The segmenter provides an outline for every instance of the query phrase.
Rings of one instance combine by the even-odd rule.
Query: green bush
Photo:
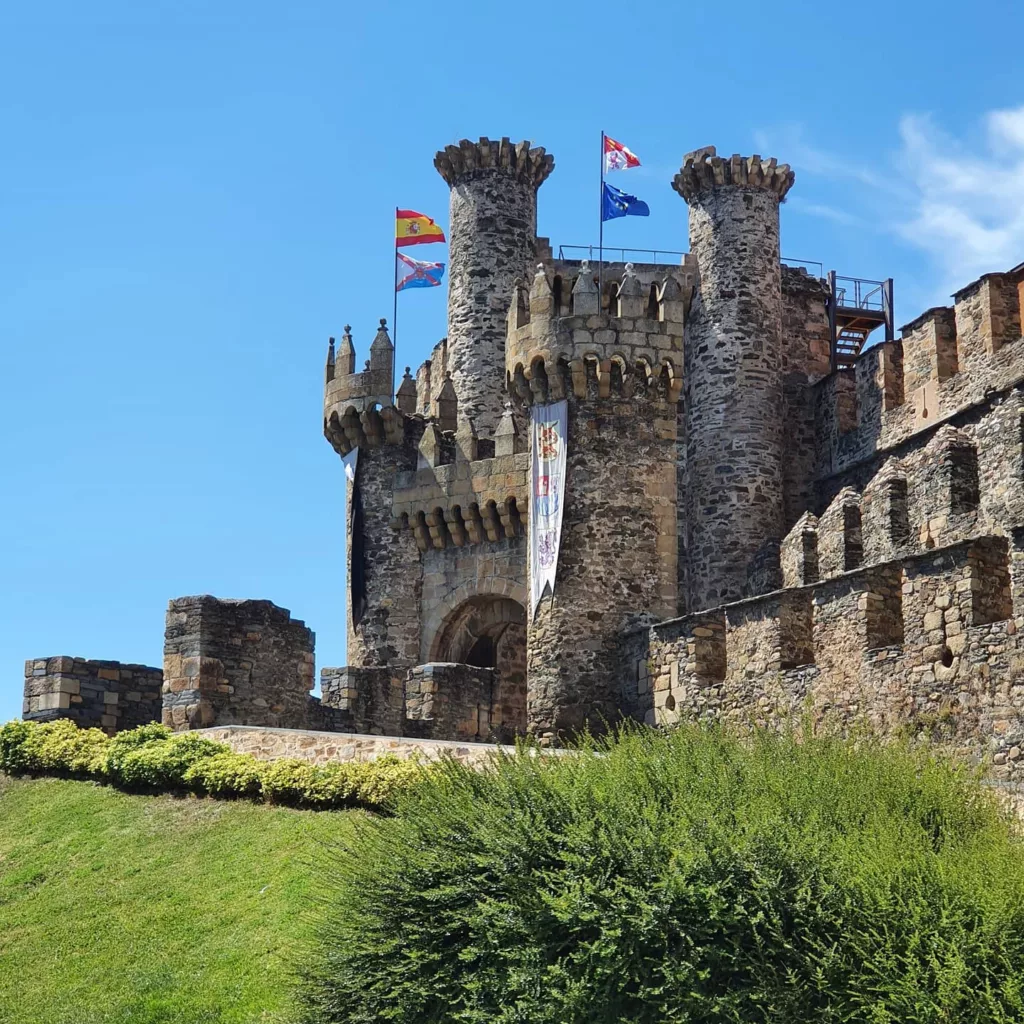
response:
[[[317,809],[332,809],[353,806],[384,807],[400,789],[417,781],[423,772],[418,764],[387,755],[373,761],[316,765],[300,760],[262,761],[250,755],[234,753],[229,747],[188,732],[175,734],[162,725],[150,724],[108,737],[98,729],[82,729],[68,719],[48,723],[10,722],[0,728],[0,771],[12,774],[35,773],[90,778],[134,791],[187,791],[219,797],[245,797]]]
[[[173,790],[185,787],[185,775],[189,768],[206,758],[230,752],[228,747],[188,732],[172,734],[161,726],[143,726],[144,730],[152,730],[150,737],[138,743],[118,744],[122,736],[131,737],[135,730],[115,736],[110,744],[106,765],[107,774],[110,780],[126,789]]]
[[[261,762],[250,755],[230,752],[224,752],[205,756],[189,766],[184,773],[183,780],[191,790],[215,796],[229,797],[238,796],[255,797],[261,795]]]
[[[85,777],[103,773],[109,738],[99,729],[81,729],[71,720],[57,720],[49,723],[9,722],[0,729],[0,770],[11,773],[28,772]]]
[[[448,762],[397,796],[394,818],[364,820],[329,865],[330,911],[305,983],[308,1021],[352,1023],[393,1021],[523,1024],[683,1024],[847,1024],[1008,1024],[1024,1018],[1024,846],[1007,816],[971,774],[906,747],[824,738],[759,735],[744,742],[717,730],[691,727],[663,735],[634,730],[568,757],[507,757],[483,772]]]

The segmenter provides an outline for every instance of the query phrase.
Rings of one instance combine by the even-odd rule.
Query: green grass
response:
[[[0,1020],[7,1024],[182,1024],[292,1021],[294,973],[313,924],[314,890],[322,842],[342,840],[354,812],[310,812],[206,799],[132,796],[86,782],[0,777]]]

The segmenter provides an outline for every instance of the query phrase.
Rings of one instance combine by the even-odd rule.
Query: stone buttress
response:
[[[554,168],[553,157],[542,148],[531,148],[529,142],[512,143],[506,138],[496,142],[483,137],[477,142],[465,140],[436,154],[435,166],[450,187],[448,331],[447,359],[461,415],[472,421],[480,436],[489,436],[498,426],[503,410],[505,319],[514,280],[527,274],[536,254],[537,190]]]
[[[528,729],[546,743],[586,726],[599,731],[620,716],[618,655],[619,631],[647,616],[675,615],[678,598],[676,507],[677,482],[676,453],[685,297],[681,276],[670,270],[657,288],[653,306],[629,265],[617,291],[611,314],[601,313],[595,274],[584,261],[572,286],[568,310],[556,309],[548,267],[538,266],[527,302],[519,288],[510,308],[506,352],[509,391],[523,406],[568,399],[568,442],[562,535],[554,594],[544,596],[535,614],[527,609]]]
[[[781,292],[778,206],[795,179],[788,166],[758,157],[721,159],[711,147],[688,155],[672,186],[689,204],[690,248],[697,262],[700,280],[687,323],[685,357],[689,545],[688,570],[694,612],[779,586],[778,545],[783,534]]]

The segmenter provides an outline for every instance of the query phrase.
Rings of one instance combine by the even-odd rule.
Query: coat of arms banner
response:
[[[531,412],[531,505],[529,514],[530,556],[531,615],[535,615],[546,588],[553,594],[560,541],[565,482],[567,419],[567,400],[533,406]]]

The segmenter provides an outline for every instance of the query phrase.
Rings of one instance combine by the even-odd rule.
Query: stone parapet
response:
[[[29,659],[25,664],[23,718],[32,721],[49,721],[62,718],[73,720],[83,728],[99,727],[109,734],[161,720],[161,690],[163,674],[160,669],[141,665],[58,656],[41,659]]]
[[[357,414],[378,406],[385,407],[393,405],[394,348],[387,330],[386,321],[381,318],[379,328],[370,349],[370,356],[361,372],[355,372],[355,350],[350,331],[346,325],[340,348],[336,354],[334,339],[330,340],[325,372],[324,416],[327,422],[333,415],[340,416],[351,407]]]
[[[747,158],[734,153],[730,158],[717,157],[715,147],[711,146],[686,154],[681,168],[672,181],[672,187],[688,202],[703,192],[725,187],[735,187],[771,191],[782,201],[795,181],[795,175],[788,164],[778,164],[775,158],[764,160],[757,154]]]
[[[541,147],[531,147],[531,142],[523,141],[513,144],[507,137],[496,141],[483,137],[476,142],[463,138],[457,145],[448,145],[435,155],[434,167],[451,188],[477,175],[496,173],[506,175],[535,189],[540,187],[554,169],[554,158]]]

